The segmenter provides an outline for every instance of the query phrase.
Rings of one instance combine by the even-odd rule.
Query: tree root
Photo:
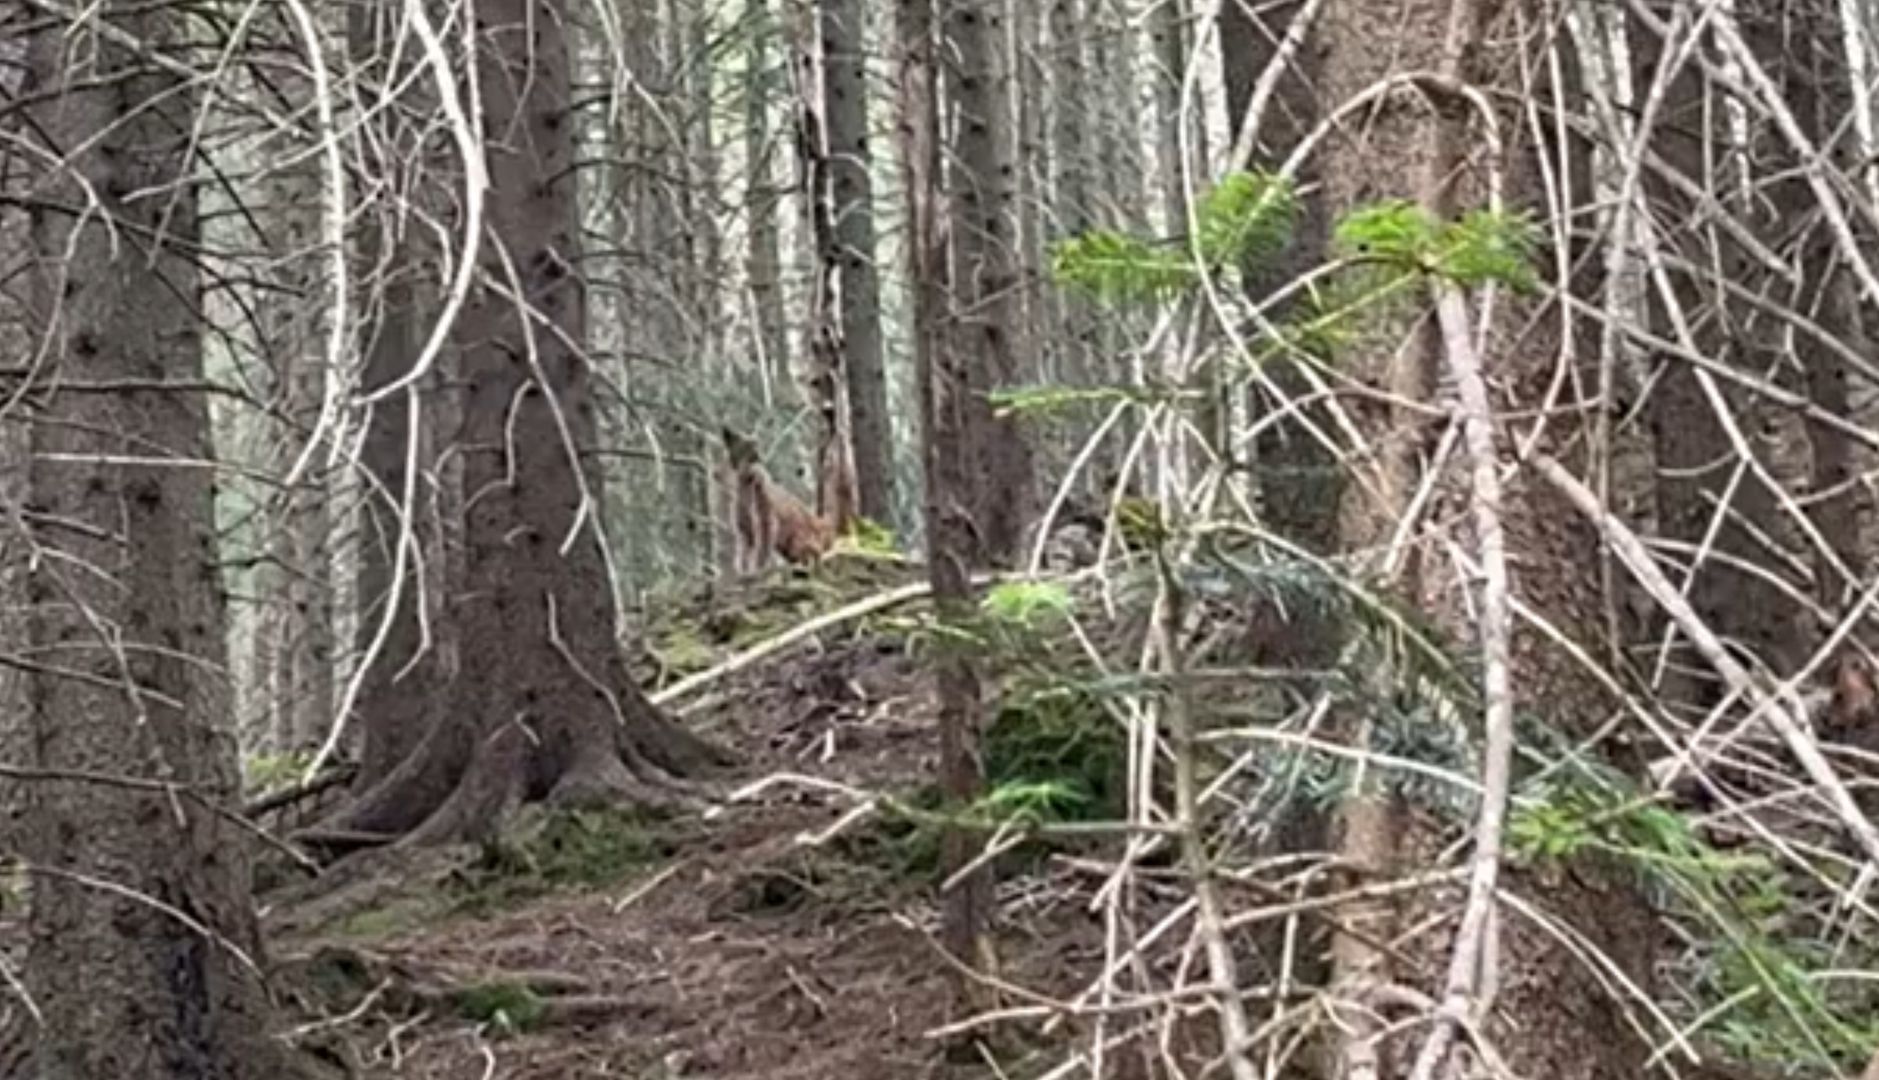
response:
[[[364,1023],[372,1013],[401,1019],[425,1013],[454,1016],[474,1022],[504,1021],[533,1030],[559,1026],[595,1026],[627,1019],[655,1020],[665,1010],[658,997],[596,993],[590,981],[574,973],[552,970],[471,969],[422,964],[356,947],[330,945],[284,963],[278,975],[303,1005],[332,1017]]]

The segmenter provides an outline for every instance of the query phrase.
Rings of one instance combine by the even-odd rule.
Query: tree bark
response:
[[[40,552],[29,586],[34,674],[30,695],[37,767],[173,785],[175,793],[101,782],[45,781],[30,788],[31,941],[25,967],[26,986],[44,1014],[31,1074],[43,1080],[125,1077],[268,1080],[296,1073],[296,1064],[268,1030],[271,1008],[262,978],[245,837],[224,815],[239,795],[225,640],[225,602],[216,567],[206,399],[198,391],[150,385],[201,380],[201,282],[195,259],[197,223],[189,136],[199,101],[191,80],[155,67],[102,32],[79,45],[56,19],[40,26],[28,45],[29,135],[49,163],[33,214],[37,317],[50,376],[36,397],[26,523]],[[176,9],[112,4],[87,15],[156,55],[181,59],[188,26]],[[147,388],[94,392],[59,389],[59,383],[133,381]],[[111,220],[71,213],[94,196]]]
[[[938,28],[931,0],[899,0],[897,33],[900,51],[899,122],[909,221],[908,268],[914,291],[914,346],[921,407],[928,575],[939,619],[969,618],[974,598],[969,569],[978,551],[976,523],[968,516],[971,495],[972,373],[963,336],[949,333],[955,293],[949,288],[949,259],[940,216],[953,207],[942,196],[940,154]],[[980,681],[976,663],[964,650],[949,649],[936,659],[941,786],[954,806],[963,807],[979,796],[983,780],[977,742],[981,719]],[[984,947],[992,896],[989,869],[982,867],[957,884],[944,903],[944,944],[963,964],[976,964]],[[975,835],[955,827],[943,837],[942,863],[948,875],[960,869],[974,856]]]
[[[820,0],[819,18],[823,72],[823,116],[826,126],[828,184],[834,230],[834,253],[838,263],[842,360],[847,386],[849,425],[859,513],[878,523],[892,525],[895,494],[891,426],[884,359],[874,221],[863,12],[860,0]]]
[[[850,523],[857,506],[857,469],[852,424],[853,415],[844,336],[845,307],[842,241],[837,231],[837,209],[826,108],[831,96],[824,88],[829,76],[820,25],[826,13],[819,11],[798,25],[796,36],[797,98],[797,150],[808,237],[813,260],[805,351],[809,360],[806,384],[819,421],[816,433],[816,512],[842,530]]]
[[[1033,452],[1014,418],[996,416],[987,396],[1016,382],[1020,323],[1017,295],[1015,218],[1012,213],[1014,129],[1010,108],[1002,3],[997,0],[958,0],[949,8],[943,29],[951,62],[943,66],[946,98],[957,110],[947,172],[947,223],[952,246],[954,347],[973,360],[956,390],[966,414],[967,444],[973,449],[968,504],[979,541],[978,562],[1006,566],[1017,557],[1036,501]]]
[[[720,752],[677,727],[647,702],[627,670],[615,636],[616,613],[594,522],[597,494],[588,486],[580,454],[591,446],[596,425],[588,371],[578,349],[585,337],[586,309],[579,259],[570,68],[563,10],[540,11],[535,0],[500,0],[480,8],[479,71],[490,188],[481,280],[455,329],[466,395],[462,425],[465,501],[463,580],[451,583],[462,658],[446,712],[436,717],[416,749],[342,818],[343,828],[405,835],[407,843],[445,842],[487,835],[516,805],[533,800],[631,799],[665,803],[681,792],[672,779],[722,760]],[[520,298],[505,294],[511,280],[520,286]]]
[[[1470,483],[1460,461],[1438,477],[1425,475],[1440,423],[1409,404],[1433,402],[1448,346],[1420,308],[1370,318],[1340,367],[1383,395],[1352,410],[1377,456],[1365,484],[1347,486],[1339,533],[1348,551],[1377,550],[1400,525],[1424,479],[1433,481],[1434,500],[1422,521],[1467,521]],[[1513,1074],[1532,1077],[1616,1080],[1643,1075],[1650,1048],[1632,1033],[1601,977],[1526,917],[1496,904],[1495,1008],[1483,1031]],[[1542,17],[1537,5],[1473,0],[1397,0],[1381,5],[1328,4],[1320,31],[1321,87],[1327,107],[1346,102],[1399,72],[1433,72],[1450,83],[1520,93],[1503,80],[1542,61],[1513,52],[1535,46],[1514,29]],[[1421,88],[1404,86],[1364,107],[1363,122],[1344,125],[1326,141],[1320,164],[1325,204],[1338,212],[1406,195],[1444,219],[1487,203],[1488,145],[1473,107],[1429,108]],[[1371,945],[1409,927],[1432,925],[1461,902],[1457,891],[1437,890],[1376,910],[1347,911],[1345,925],[1363,929],[1363,939],[1341,933],[1333,964],[1357,1023],[1342,1038],[1339,1075],[1401,1076],[1425,1037],[1386,1031],[1366,988],[1391,981],[1435,992],[1454,945],[1452,919],[1406,948],[1386,952]],[[1604,626],[1594,567],[1598,540],[1551,491],[1517,477],[1501,495],[1507,550],[1520,553],[1514,596],[1590,655],[1597,655]],[[1651,905],[1628,875],[1587,858],[1559,873],[1501,873],[1502,887],[1548,917],[1568,924],[1649,992],[1657,934]],[[1603,721],[1611,704],[1603,687],[1570,656],[1524,622],[1514,627],[1511,663],[1518,707],[1544,717],[1569,738],[1584,738]],[[1556,314],[1542,314],[1501,294],[1480,354],[1498,411],[1541,400],[1561,358]],[[1385,794],[1364,788],[1346,802],[1342,845],[1351,861],[1381,869],[1431,864],[1445,841],[1438,828]],[[1475,643],[1478,570],[1461,571],[1450,557],[1419,559],[1412,548],[1392,577],[1394,589],[1461,641]],[[1494,171],[1508,178],[1510,207],[1542,202],[1536,160],[1552,148],[1532,145],[1514,104],[1500,104],[1497,122],[1504,144]],[[1554,414],[1541,445],[1572,445],[1575,414]],[[1529,423],[1500,420],[1497,435],[1508,442],[1529,436]],[[1468,526],[1454,525],[1460,549],[1478,553],[1480,540]],[[1347,722],[1346,737],[1358,742],[1374,734]],[[1376,47],[1387,31],[1391,48]]]
[[[423,739],[447,679],[443,639],[453,632],[449,620],[431,619],[432,639],[425,642],[419,605],[428,599],[434,608],[445,581],[443,546],[427,507],[425,473],[436,468],[435,433],[439,428],[437,380],[427,379],[374,405],[366,419],[360,466],[365,474],[354,592],[359,608],[354,646],[361,657],[369,657],[354,710],[362,719],[354,791],[363,794],[383,782]],[[398,241],[392,207],[365,221],[357,259],[361,279],[374,283],[378,304],[366,313],[364,389],[370,394],[404,377],[419,359],[425,328],[418,312],[437,309],[437,292],[424,273],[417,231]],[[348,28],[349,45],[358,78],[385,86],[413,72],[378,69],[390,55],[395,7],[388,3],[366,3],[351,11]],[[398,160],[395,150],[373,163],[389,183],[413,163]],[[430,185],[397,184],[435,207],[444,202]],[[403,146],[402,133],[392,126],[368,145]],[[412,90],[424,101],[434,100],[420,77]],[[410,544],[400,561],[399,544]]]
[[[775,178],[774,127],[771,121],[771,97],[774,81],[776,25],[768,0],[748,0],[746,17],[751,33],[745,84],[745,165],[748,172],[746,202],[750,233],[746,272],[751,290],[757,359],[765,373],[764,386],[788,385],[792,365],[782,281],[779,230],[781,192]]]

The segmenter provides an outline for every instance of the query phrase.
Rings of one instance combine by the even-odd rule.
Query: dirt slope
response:
[[[709,816],[651,822],[600,817],[529,840],[523,852],[485,851],[470,863],[373,893],[369,904],[297,929],[276,944],[306,1021],[298,1036],[370,1076],[552,1078],[753,1078],[819,1080],[1042,1075],[1062,1056],[1066,1030],[1049,1039],[998,1030],[977,1044],[932,1037],[955,1013],[953,982],[929,935],[936,922],[931,868],[916,834],[867,823],[823,844],[804,844],[801,836],[828,828],[854,803],[842,793],[781,784]],[[935,747],[927,685],[900,637],[850,625],[722,681],[679,709],[689,724],[738,749],[745,762],[727,788],[784,772],[905,794],[931,777]],[[1003,885],[1002,973],[1027,986],[1074,991],[1100,957],[1100,924],[1086,913],[1092,878],[1058,862]],[[697,638],[761,636],[749,613],[718,597],[663,625],[664,642],[699,666],[738,643]],[[807,601],[786,612],[779,625],[811,609]]]

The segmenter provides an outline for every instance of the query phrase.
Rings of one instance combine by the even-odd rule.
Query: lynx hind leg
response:
[[[754,547],[755,569],[759,572],[768,568],[771,562],[771,557],[777,545],[779,522],[774,506],[765,498],[758,509],[759,535]]]

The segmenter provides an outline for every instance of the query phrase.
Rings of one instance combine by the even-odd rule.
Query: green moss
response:
[[[461,988],[452,993],[452,1000],[459,1015],[468,1020],[489,1025],[499,1033],[510,1034],[525,1032],[537,1026],[546,1012],[546,1006],[540,996],[526,986],[514,982],[494,981]]]
[[[449,906],[444,899],[435,895],[410,895],[393,899],[387,903],[349,913],[334,922],[328,931],[336,937],[358,940],[381,939],[421,929],[433,923]]]
[[[468,914],[483,914],[511,907],[523,900],[557,890],[611,887],[668,858],[676,848],[671,838],[657,832],[658,819],[634,808],[555,809],[530,817],[502,837],[485,844],[476,862],[457,879],[455,909]]]

